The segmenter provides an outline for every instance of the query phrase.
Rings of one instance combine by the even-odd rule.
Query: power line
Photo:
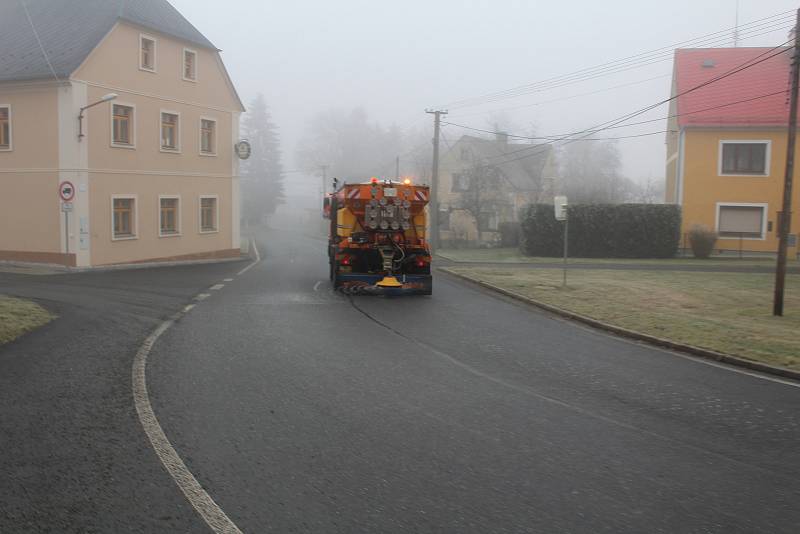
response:
[[[560,138],[536,145],[531,145],[510,153],[502,155],[506,156],[563,141],[567,144],[578,141],[593,134],[610,129],[620,124],[678,98],[712,84],[769,60],[792,49],[788,48],[772,54],[776,50],[785,46],[790,40],[764,52],[724,73],[675,95],[639,110],[579,132],[568,134]],[[504,161],[506,163],[535,156],[537,152]],[[585,134],[581,137],[573,138],[573,136]]]
[[[613,90],[640,84],[659,79],[667,78],[672,76],[671,73],[626,83],[597,90],[559,98],[516,106],[464,114],[460,114],[450,115],[461,118],[496,113],[531,107],[568,100],[579,98]]]
[[[642,121],[606,128],[607,129],[613,129],[629,127],[656,122],[673,118],[710,111],[739,104],[745,103],[786,93],[784,90],[779,91],[745,99],[705,108],[688,112],[678,113],[659,118]],[[492,134],[501,133],[511,138],[531,140],[551,140],[555,138],[572,135],[570,134],[555,134],[548,136],[526,136],[504,132],[500,132],[478,128],[468,126],[449,122],[443,122],[442,124],[479,132]]]
[[[568,139],[576,135],[585,134],[584,137],[606,130],[610,129],[622,123],[672,101],[678,98],[741,72],[773,58],[792,49],[788,48],[770,55],[767,55],[784,46],[786,43],[781,44],[762,53],[755,57],[748,60],[736,67],[716,77],[699,84],[675,95],[633,112],[578,132],[573,132],[553,141],[543,144],[551,144],[555,142],[567,140],[567,143],[581,140],[582,138]],[[528,150],[540,145],[532,145],[510,153],[505,156]],[[517,158],[509,161],[515,161],[522,158]]]
[[[539,86],[535,86],[523,91],[512,91],[464,104],[457,104],[450,107],[454,109],[461,109],[500,101],[508,99],[521,97],[530,94],[543,92],[616,74],[672,60],[674,51],[657,57],[647,58],[647,61],[640,61],[628,64],[624,64],[590,73],[576,76],[555,82]],[[765,32],[747,36],[742,39],[748,39],[782,30],[788,30],[792,26],[779,25]],[[727,40],[719,40],[715,42],[706,44],[717,45],[727,42]]]
[[[451,108],[467,107],[495,99],[508,98],[529,92],[533,90],[542,90],[559,86],[565,82],[572,83],[608,74],[613,70],[619,71],[621,67],[639,63],[641,67],[652,63],[653,58],[658,58],[668,51],[670,58],[675,48],[727,42],[730,29],[726,29],[702,36],[620,59],[531,83],[510,89],[459,100],[449,103]],[[751,35],[767,28],[771,32],[781,28],[791,18],[786,16],[791,11],[787,11],[744,24],[742,28]]]

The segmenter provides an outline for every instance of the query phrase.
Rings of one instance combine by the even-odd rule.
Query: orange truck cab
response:
[[[330,277],[334,287],[350,294],[383,294],[388,295],[412,293],[430,295],[432,291],[431,254],[426,238],[427,208],[430,190],[427,185],[414,185],[409,178],[402,181],[382,180],[373,177],[369,182],[352,184],[344,183],[325,199],[324,212],[330,223],[328,246]]]

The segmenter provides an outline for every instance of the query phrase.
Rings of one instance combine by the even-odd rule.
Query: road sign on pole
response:
[[[66,202],[70,202],[74,198],[75,194],[75,187],[70,181],[64,181],[59,184],[59,195],[62,201]]]
[[[563,244],[563,286],[566,286],[567,282],[567,269],[568,247],[568,202],[566,196],[556,196],[554,199],[555,216],[556,220],[563,221],[564,225]]]

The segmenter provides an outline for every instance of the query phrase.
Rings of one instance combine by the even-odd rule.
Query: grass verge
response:
[[[34,302],[24,300],[0,295],[0,345],[9,342],[23,334],[45,324],[54,318],[50,313]]]
[[[595,258],[568,258],[568,264],[628,264],[670,266],[691,265],[714,266],[754,266],[775,267],[775,259],[767,257],[761,258],[713,257],[708,259],[682,258],[658,259]],[[449,249],[437,251],[437,255],[457,263],[517,263],[540,264],[558,264],[562,262],[562,258],[550,257],[532,257],[521,255],[517,248],[494,248],[492,249]],[[796,266],[799,262],[789,259],[789,266]]]
[[[613,325],[673,341],[800,371],[800,275],[788,275],[784,317],[771,316],[773,275],[752,273],[706,273],[702,272],[583,270],[570,272],[567,287],[561,287],[562,271],[557,269],[522,270],[485,267],[454,266],[446,269],[480,281],[484,281],[539,301]]]

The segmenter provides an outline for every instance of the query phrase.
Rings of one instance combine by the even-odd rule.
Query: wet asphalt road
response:
[[[351,299],[329,291],[324,243],[301,235],[274,231],[257,235],[264,260],[242,276],[233,276],[241,264],[38,279],[0,275],[0,291],[42,298],[52,307],[62,307],[62,319],[0,350],[0,399],[4,482],[0,488],[0,531],[139,532],[206,532],[206,527],[162,468],[141,431],[130,395],[130,368],[137,345],[155,325],[202,290],[226,277],[235,278],[198,305],[159,340],[149,358],[147,380],[153,408],[176,451],[225,513],[245,532],[797,532],[800,521],[800,388],[732,371],[618,339],[567,322],[438,275],[432,297]]]
[[[800,523],[800,389],[723,369],[581,328],[439,276],[432,297],[393,299],[363,297],[351,299],[329,292],[323,243],[283,232],[260,236],[265,261],[202,304],[160,340],[149,360],[148,379],[154,408],[171,441],[208,492],[243,531],[252,532],[796,532]]]

